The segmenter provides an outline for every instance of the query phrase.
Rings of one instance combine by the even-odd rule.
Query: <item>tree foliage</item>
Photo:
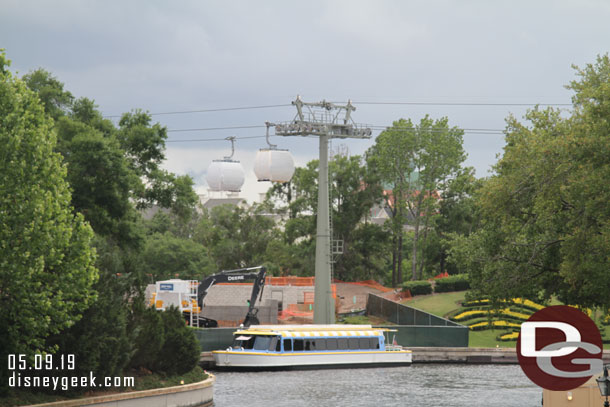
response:
[[[156,233],[147,238],[142,253],[142,257],[146,273],[151,275],[153,281],[157,281],[174,278],[200,280],[206,275],[211,274],[216,271],[216,266],[208,256],[203,246],[193,240],[180,238],[173,235],[169,232],[163,234]]]
[[[478,201],[481,215],[481,230],[466,238],[455,239],[452,249],[452,256],[470,270],[472,285],[479,292],[498,298],[506,298],[523,296],[531,298],[557,296],[566,303],[588,306],[610,306],[607,293],[610,288],[608,273],[610,246],[610,193],[607,184],[610,174],[610,122],[610,62],[607,55],[597,59],[596,63],[577,70],[580,79],[572,82],[569,88],[575,91],[573,113],[567,118],[555,109],[534,109],[525,116],[530,126],[522,125],[513,117],[508,118],[506,141],[503,155],[495,168],[496,173],[481,190]]]
[[[53,130],[53,120],[48,117],[35,93],[28,89],[24,82],[11,76],[4,53],[0,53],[0,153],[0,323],[3,327],[0,336],[2,359],[6,361],[6,353],[24,353],[30,355],[37,351],[53,350],[46,347],[45,338],[75,324],[95,297],[91,288],[97,277],[97,271],[94,266],[95,254],[91,247],[92,230],[80,214],[74,214],[71,205],[71,196],[61,155],[54,152],[56,140]]]
[[[227,205],[222,205],[205,212],[196,228],[194,239],[207,249],[210,257],[215,260],[217,270],[224,270],[248,267],[259,264],[263,264],[268,244],[274,239],[276,234],[274,220],[262,213],[262,209],[256,206],[245,209],[239,206]]]
[[[361,157],[335,154],[329,164],[330,199],[333,239],[342,241],[344,253],[337,257],[334,267],[334,277],[349,280],[383,275],[384,264],[378,260],[379,252],[375,250],[385,239],[379,226],[364,222],[370,214],[371,208],[381,200],[381,185],[375,176],[364,163]],[[290,183],[274,185],[268,193],[267,202],[274,203],[279,213],[286,214],[288,218],[284,226],[284,244],[276,243],[274,247],[281,248],[291,253],[285,264],[285,269],[300,275],[312,275],[314,267],[318,180],[318,160],[312,160],[303,168],[297,168]]]
[[[375,144],[367,153],[368,164],[377,174],[391,192],[385,194],[386,205],[391,211],[392,215],[388,226],[392,236],[393,250],[392,270],[394,287],[399,285],[403,280],[402,266],[404,227],[407,222],[411,223],[414,233],[411,254],[411,277],[416,280],[418,268],[421,275],[424,265],[421,253],[422,242],[426,241],[429,231],[434,227],[438,211],[439,191],[445,188],[446,182],[455,176],[465,158],[465,153],[462,146],[462,137],[463,131],[455,127],[450,128],[447,117],[435,120],[425,115],[416,126],[411,120],[400,119],[377,137]]]
[[[177,176],[161,169],[167,132],[161,125],[152,123],[150,115],[139,110],[124,114],[117,125],[104,118],[93,100],[86,98],[74,99],[70,93],[64,90],[63,84],[46,71],[37,70],[25,76],[28,85],[42,101],[45,110],[55,118],[55,122],[45,122],[45,126],[57,133],[58,143],[50,148],[62,155],[67,166],[58,170],[58,174],[66,176],[73,194],[66,199],[80,215],[77,219],[89,221],[95,233],[95,239],[88,238],[87,249],[96,248],[98,255],[96,263],[101,279],[92,287],[98,295],[95,301],[81,301],[80,306],[87,316],[74,324],[77,317],[47,339],[46,346],[58,347],[60,352],[78,354],[79,368],[105,375],[116,375],[121,373],[137,349],[136,333],[146,328],[140,325],[151,323],[145,318],[138,318],[143,300],[143,288],[149,280],[147,266],[158,269],[163,268],[163,273],[173,275],[175,267],[182,266],[191,274],[196,275],[196,263],[207,264],[203,248],[196,243],[168,235],[147,235],[139,210],[154,205],[169,209],[173,229],[188,235],[188,226],[193,220],[198,197],[194,192],[192,179],[187,176]],[[177,263],[167,264],[171,255],[182,255]],[[79,285],[67,273],[65,283]],[[44,317],[48,311],[42,307],[36,314]],[[56,179],[49,176],[49,183]]]
[[[59,80],[46,70],[39,69],[24,75],[23,79],[29,88],[36,92],[44,105],[45,112],[55,120],[64,115],[69,111],[74,101],[73,95],[69,92],[64,90],[64,85]]]

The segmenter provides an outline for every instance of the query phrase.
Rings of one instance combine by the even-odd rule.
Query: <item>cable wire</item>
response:
[[[530,106],[572,106],[572,103],[501,103],[479,102],[364,102],[360,102],[352,101],[352,104],[371,105],[411,105],[434,106],[507,106],[523,106],[521,107]]]
[[[176,111],[149,113],[147,115],[153,116],[164,115],[187,114],[198,113],[219,112],[226,111],[247,110],[260,109],[282,107],[291,106],[291,104],[277,104],[275,105],[264,105],[256,106],[236,107],[222,108],[204,109],[196,110]],[[117,118],[123,115],[108,115],[103,118]]]
[[[165,140],[166,143],[190,142],[199,142],[220,141],[226,141],[226,138],[213,138],[209,139],[197,139],[175,140]],[[235,137],[235,140],[247,139],[264,138],[267,136],[245,136],[243,137]]]
[[[421,106],[463,106],[496,107],[500,106],[521,107],[544,106],[572,106],[572,103],[505,103],[483,102],[386,102],[356,101],[351,102],[355,105],[398,105]],[[150,116],[169,115],[183,114],[204,113],[230,111],[262,109],[284,107],[292,106],[292,104],[275,104],[271,105],[265,105],[221,108],[217,108],[177,111],[173,111],[148,113]],[[105,115],[104,118],[119,118],[123,115]],[[335,103],[343,103],[341,102],[332,102]]]
[[[170,129],[166,132],[184,132],[207,131],[219,131],[228,130],[243,129],[264,128],[267,126],[261,125],[249,125],[245,126],[237,126],[215,127],[204,128],[176,129]],[[504,130],[500,129],[488,129],[466,128],[459,128],[459,129],[470,133],[474,132],[491,133],[495,134],[499,133],[503,134]],[[403,130],[417,130],[417,127],[398,127],[379,125],[369,125],[365,126],[375,130],[398,129]],[[266,137],[264,136],[252,136],[255,137]],[[430,131],[437,131],[431,129]],[[437,130],[440,131],[445,131],[443,130]]]

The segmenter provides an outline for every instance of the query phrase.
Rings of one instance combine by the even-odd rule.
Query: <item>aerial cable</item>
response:
[[[572,103],[519,103],[473,102],[388,102],[382,101],[378,102],[368,101],[352,102],[352,104],[365,105],[391,105],[422,106],[460,106],[499,107],[503,106],[512,107],[556,106],[572,106]],[[248,110],[274,108],[291,106],[291,104],[274,104],[272,105],[263,105],[235,107],[219,108],[201,109],[178,111],[172,111],[148,113],[149,116],[171,115],[184,114],[205,113],[229,111]],[[119,118],[123,115],[105,115],[104,118]]]
[[[254,106],[236,107],[222,108],[200,109],[196,110],[176,111],[162,112],[148,113],[148,115],[153,116],[164,115],[187,114],[197,113],[220,112],[225,111],[248,110],[260,109],[281,107],[292,106],[289,104],[278,104],[274,105],[264,105]],[[108,115],[103,118],[118,118],[123,115]]]

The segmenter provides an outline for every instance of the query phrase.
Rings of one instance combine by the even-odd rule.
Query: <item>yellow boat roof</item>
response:
[[[389,329],[383,328],[374,328],[370,325],[345,325],[336,324],[332,325],[258,325],[236,331],[234,334],[247,335],[280,335],[284,337],[314,337],[335,336],[339,337],[344,336],[348,337],[355,336],[377,336],[382,335],[384,331],[390,331]]]

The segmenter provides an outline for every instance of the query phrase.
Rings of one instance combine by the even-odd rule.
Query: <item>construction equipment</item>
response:
[[[158,310],[163,310],[175,305],[183,314],[191,326],[200,327],[218,327],[218,321],[204,317],[199,314],[203,308],[203,301],[207,295],[210,288],[215,284],[219,283],[244,282],[254,280],[251,296],[248,301],[249,307],[245,318],[242,323],[246,327],[260,322],[257,317],[258,309],[254,307],[257,297],[262,298],[266,274],[266,268],[262,266],[223,271],[207,277],[201,281],[193,280],[180,280],[176,279],[156,282],[156,290],[151,300],[151,305]]]
[[[245,268],[232,270],[222,271],[216,274],[206,277],[200,284],[198,288],[197,301],[198,306],[203,308],[203,301],[207,294],[210,287],[217,283],[234,282],[244,282],[248,280],[254,280],[251,296],[248,301],[249,307],[245,318],[242,324],[246,327],[259,324],[257,316],[259,309],[254,307],[256,301],[260,294],[260,299],[262,299],[263,291],[265,283],[266,272],[266,268],[262,266],[257,267]],[[212,321],[217,325],[216,321],[208,319],[208,321]]]

